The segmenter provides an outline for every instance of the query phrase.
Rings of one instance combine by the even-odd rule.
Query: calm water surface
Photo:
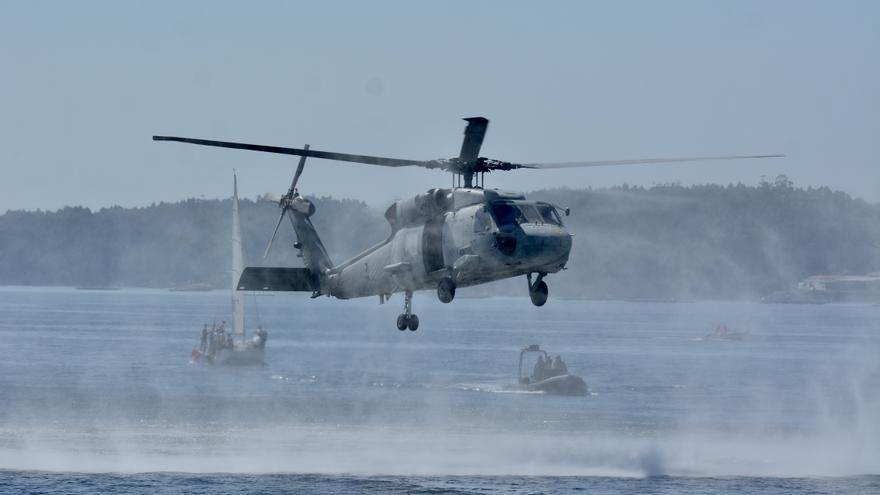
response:
[[[785,306],[744,303],[665,304],[552,300],[543,308],[533,308],[527,299],[459,299],[447,306],[425,293],[413,300],[422,323],[419,332],[398,332],[393,324],[403,302],[401,296],[380,307],[374,299],[342,301],[285,294],[247,298],[248,325],[262,324],[270,333],[265,366],[238,369],[210,368],[188,363],[202,324],[229,315],[229,294],[138,290],[98,291],[0,287],[0,493],[190,493],[211,492],[256,493],[548,493],[584,491],[588,493],[880,493],[880,308],[868,305]],[[559,397],[504,391],[515,379],[519,348],[532,342],[564,356],[571,372],[583,376],[592,390],[588,397]],[[706,338],[720,322],[745,335],[741,342]]]

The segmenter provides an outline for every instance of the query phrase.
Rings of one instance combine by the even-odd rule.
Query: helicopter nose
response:
[[[529,259],[536,265],[551,265],[555,268],[561,268],[567,263],[572,244],[571,235],[563,229],[543,226],[536,226],[532,228],[524,228],[525,237],[522,247],[522,254]]]

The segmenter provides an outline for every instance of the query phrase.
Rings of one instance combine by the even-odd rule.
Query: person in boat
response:
[[[259,326],[258,329],[258,334],[260,339],[259,344],[260,348],[264,348],[268,339],[268,332],[261,327],[263,326]]]
[[[209,358],[213,356],[216,350],[216,328],[212,328],[207,337],[207,347],[206,354]]]
[[[201,332],[199,351],[203,353],[207,350],[208,331],[208,327],[207,323],[205,323]]]
[[[224,321],[226,320],[222,321],[218,329],[219,343],[221,348],[225,346],[226,342],[226,333],[225,328],[226,322]]]
[[[229,333],[228,335],[227,333],[226,343],[226,347],[230,349],[234,347],[233,333]]]
[[[537,360],[533,369],[533,379],[535,382],[540,381],[544,379],[546,374],[546,363],[543,355],[539,355],[538,360]]]
[[[553,360],[552,371],[552,376],[560,376],[568,374],[567,366],[562,359],[558,354]]]

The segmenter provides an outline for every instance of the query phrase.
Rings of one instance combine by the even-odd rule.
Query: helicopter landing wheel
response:
[[[411,314],[408,319],[407,326],[410,331],[414,332],[418,329],[419,325],[419,319],[417,315],[413,314]]]
[[[441,302],[446,303],[450,303],[454,299],[456,290],[456,285],[450,276],[442,279],[439,283],[437,287],[437,292],[438,298]]]
[[[396,322],[397,328],[401,331],[408,329],[411,331],[417,331],[419,324],[419,320],[417,316],[412,313],[412,297],[413,293],[410,289],[405,292],[404,313],[399,315]]]
[[[548,299],[549,291],[547,284],[543,281],[541,281],[535,285],[535,286],[530,292],[531,301],[534,305],[539,307],[544,305]]]

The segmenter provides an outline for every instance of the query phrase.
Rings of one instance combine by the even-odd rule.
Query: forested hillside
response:
[[[598,298],[756,298],[787,287],[812,274],[860,274],[880,270],[880,206],[825,188],[796,189],[784,176],[773,182],[765,182],[758,186],[730,185],[626,187],[589,191],[559,190],[534,192],[530,197],[548,200],[573,209],[567,223],[576,236],[569,266],[576,277],[561,277],[556,289],[579,296]]]
[[[148,207],[127,209],[114,207],[93,212],[86,208],[70,207],[54,212],[31,212],[11,211],[0,217],[0,285],[138,286],[143,287],[169,287],[206,282],[223,289],[230,285],[231,247],[231,200],[201,200],[192,199],[177,203],[160,203]],[[361,202],[326,198],[313,199],[318,209],[313,219],[335,262],[356,252],[359,246],[381,241],[389,231],[384,218]],[[240,199],[240,210],[245,264],[263,264],[262,255],[280,212],[275,204]],[[289,223],[284,222],[266,264],[279,265],[300,265],[291,246],[295,238]]]
[[[825,188],[796,189],[785,177],[756,186],[730,185],[627,187],[593,190],[558,189],[533,192],[528,196],[571,208],[571,215],[564,220],[576,237],[568,270],[549,279],[553,296],[601,298],[754,298],[784,288],[809,275],[823,273],[864,273],[880,270],[880,206]],[[184,202],[129,209],[115,207],[94,211],[74,206],[53,212],[10,211],[0,217],[0,285],[136,286],[169,287],[204,281],[222,289],[229,286],[230,200],[188,200]],[[314,221],[334,261],[340,261],[385,238],[390,230],[380,212],[358,201],[317,198]],[[240,201],[247,264],[258,264],[279,211],[273,204]],[[266,265],[299,265],[291,247],[292,229],[286,223]],[[485,289],[491,292],[519,286],[506,284]]]

